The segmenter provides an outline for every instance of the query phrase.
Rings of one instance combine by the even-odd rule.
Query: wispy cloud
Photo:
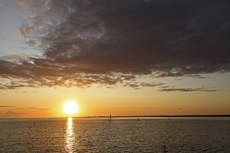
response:
[[[140,82],[126,82],[124,85],[124,87],[130,87],[135,89],[136,90],[140,89],[142,87],[155,87],[165,85],[165,83],[158,82],[158,83],[151,82],[151,83],[144,82],[138,83]]]
[[[44,54],[40,57],[20,57],[16,60],[0,59],[0,74],[3,78],[19,80],[17,85],[10,84],[9,82],[0,84],[0,89],[13,89],[23,87],[38,87],[45,86],[49,87],[60,86],[70,87],[75,86],[83,88],[92,86],[93,84],[108,85],[114,85],[118,83],[138,89],[135,83],[137,77],[145,76],[160,77],[179,77],[184,76],[189,77],[202,78],[201,74],[221,73],[230,72],[230,54],[229,33],[230,29],[229,18],[230,10],[228,7],[230,4],[229,0],[224,0],[218,1],[214,0],[206,1],[192,0],[188,1],[178,0],[157,1],[131,0],[104,1],[88,0],[66,0],[65,3],[53,0],[48,1],[26,0],[18,0],[18,4],[31,11],[36,15],[29,18],[20,28],[21,35],[27,40],[27,46],[37,47]],[[177,89],[162,89],[162,91],[209,91],[202,89],[181,88]],[[144,84],[145,87],[154,85]]]
[[[1,37],[0,42],[2,43],[6,43],[10,40],[6,37]],[[1,3],[0,6],[1,8]]]
[[[144,110],[149,109],[157,109],[153,107],[119,107],[119,109],[127,109],[125,110],[130,109],[136,109],[140,110],[141,109],[146,109]]]
[[[45,108],[31,107],[16,107],[12,110],[23,110],[27,109],[32,110],[39,110],[44,111],[53,110],[50,108]]]
[[[51,108],[43,108],[31,107],[27,107],[24,109],[28,109],[39,110],[51,110]]]
[[[7,113],[0,114],[0,118],[10,118],[8,117],[12,118],[13,116],[13,118],[18,117],[23,117],[21,116],[28,114],[26,113],[15,113],[14,111],[10,110],[6,112]]]
[[[157,82],[159,83],[153,82],[151,83],[143,82],[140,83],[138,82],[131,83],[133,82],[127,82],[127,83],[123,85],[126,87],[134,88],[132,89],[138,90],[144,87],[150,87],[155,88],[153,87],[158,87],[157,91],[162,92],[170,92],[174,91],[181,92],[192,92],[196,91],[207,92],[212,92],[219,91],[214,88],[202,87],[196,88],[192,88],[186,87],[188,88],[182,88],[175,86],[169,86],[165,84],[167,83]]]
[[[196,91],[209,92],[214,92],[219,90],[204,88],[206,87],[196,88],[178,88],[174,87],[172,88],[163,88],[158,90],[158,91],[163,92],[170,92],[174,91],[181,92],[192,92]]]
[[[165,85],[165,83],[160,83],[162,82],[156,83],[150,83],[142,82],[140,85],[143,87],[154,87],[158,86]]]
[[[4,107],[14,107],[16,106],[4,105],[0,105],[0,109],[2,107],[6,108]]]

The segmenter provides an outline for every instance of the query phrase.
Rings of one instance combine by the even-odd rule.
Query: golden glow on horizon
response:
[[[77,102],[72,101],[67,101],[64,105],[63,107],[63,111],[68,115],[72,115],[76,113],[78,110],[79,109],[77,104],[75,103]]]

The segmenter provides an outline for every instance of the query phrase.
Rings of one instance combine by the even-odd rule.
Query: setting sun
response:
[[[76,103],[77,102],[72,101],[68,101],[64,104],[63,109],[63,110],[66,114],[71,115],[75,114],[78,110],[79,109]]]

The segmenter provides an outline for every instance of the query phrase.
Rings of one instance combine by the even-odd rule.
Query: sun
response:
[[[72,101],[67,101],[64,105],[63,107],[63,111],[68,115],[72,115],[76,113],[78,110],[79,109],[77,104],[75,103],[77,102]]]

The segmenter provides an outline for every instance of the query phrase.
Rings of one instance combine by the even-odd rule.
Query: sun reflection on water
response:
[[[69,117],[68,120],[66,134],[66,151],[70,153],[73,153],[75,151],[74,144],[74,138],[75,140],[74,135],[72,123],[72,117]]]

